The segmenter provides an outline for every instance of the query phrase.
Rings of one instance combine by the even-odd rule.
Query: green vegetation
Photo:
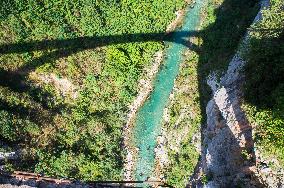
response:
[[[138,92],[137,83],[143,76],[144,69],[150,65],[153,53],[164,48],[163,43],[148,39],[142,40],[140,33],[163,33],[166,27],[175,16],[174,12],[186,3],[182,0],[155,0],[144,2],[129,0],[114,1],[74,0],[25,0],[10,0],[0,2],[0,137],[12,146],[17,145],[25,152],[23,158],[16,163],[7,162],[7,169],[26,170],[43,173],[49,176],[74,178],[84,180],[121,180],[124,153],[121,147],[122,139],[122,128],[130,104]],[[198,160],[199,155],[195,148],[196,140],[192,138],[200,130],[205,118],[205,106],[210,95],[210,90],[205,83],[206,78],[211,71],[222,71],[227,67],[247,29],[257,12],[257,0],[210,0],[204,11],[201,29],[194,42],[198,48],[195,52],[187,52],[185,60],[181,65],[180,74],[176,80],[176,88],[173,101],[168,105],[170,117],[169,123],[164,125],[168,132],[184,136],[177,146],[178,150],[168,147],[170,163],[164,172],[167,182],[176,187],[184,187]],[[248,63],[245,69],[246,79],[245,89],[246,97],[246,111],[251,122],[257,123],[256,141],[264,148],[268,155],[275,155],[284,165],[284,97],[284,64],[283,7],[281,0],[272,0],[272,6],[264,12],[264,20],[254,26],[251,34],[250,49],[245,55]],[[145,42],[126,43],[134,38]],[[109,36],[122,37],[118,41]],[[204,176],[202,181],[207,182],[209,177]],[[93,47],[97,40],[101,44]],[[130,36],[126,34],[138,34]]]
[[[197,67],[198,56],[196,53],[187,51],[187,59],[181,63],[180,70],[181,71],[175,82],[176,88],[175,92],[173,92],[174,98],[168,106],[170,118],[168,122],[163,125],[164,129],[166,129],[169,144],[167,148],[168,150],[168,155],[170,162],[169,166],[164,172],[168,183],[176,187],[184,187],[188,183],[188,179],[193,172],[199,158],[199,153],[196,148],[199,144],[197,138],[193,139],[194,135],[198,137],[201,123],[201,112],[199,104],[198,80]]]
[[[122,136],[121,132],[129,105],[137,93],[137,82],[143,75],[144,68],[150,65],[153,54],[164,47],[162,43],[149,40],[144,42],[112,44],[115,39],[108,36],[120,35],[122,43],[131,39],[123,36],[127,34],[132,34],[164,32],[166,27],[175,16],[174,12],[184,6],[185,2],[181,0],[158,0],[143,2],[132,0],[115,1],[45,0],[10,0],[0,2],[0,43],[1,47],[0,66],[0,137],[11,143],[18,144],[25,151],[26,155],[19,164],[13,164],[15,169],[35,171],[51,176],[77,178],[82,180],[111,179],[121,179],[122,171],[123,151],[121,147]],[[87,49],[99,38],[100,37],[100,47]],[[113,45],[104,47],[104,43]],[[131,37],[142,37],[135,34]],[[80,48],[81,43],[85,48]]]
[[[263,11],[263,20],[252,27],[250,34],[250,47],[245,56],[248,62],[245,68],[246,81],[244,89],[245,93],[245,108],[251,122],[252,123],[257,125],[256,130],[255,139],[258,146],[260,146],[265,155],[276,157],[283,166],[284,162],[284,20],[283,1],[277,0],[272,0],[269,9]]]

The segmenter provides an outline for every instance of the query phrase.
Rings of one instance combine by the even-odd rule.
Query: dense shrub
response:
[[[284,152],[283,148],[284,144],[283,140],[284,140],[284,92],[284,20],[283,1],[279,0],[272,0],[269,8],[263,11],[263,20],[252,27],[250,34],[250,47],[245,56],[247,60],[247,64],[245,68],[246,82],[244,86],[246,109],[251,120],[258,125],[256,129],[256,140],[259,145],[262,146],[268,155],[272,155],[280,160],[282,165],[284,161],[283,156]]]
[[[8,0],[0,2],[0,45],[8,45],[4,47],[1,46],[0,65],[0,84],[4,89],[0,96],[0,106],[3,111],[0,123],[0,133],[3,138],[21,143],[22,147],[26,148],[34,161],[35,165],[29,168],[23,167],[22,170],[30,169],[47,175],[79,178],[84,180],[107,179],[121,179],[122,170],[123,152],[121,147],[122,135],[122,130],[129,104],[137,93],[137,82],[143,75],[144,68],[150,65],[153,54],[163,48],[163,44],[146,39],[149,42],[127,43],[129,39],[125,34],[157,33],[165,31],[166,27],[175,16],[174,12],[184,6],[185,2],[181,0],[154,0],[142,2],[133,0],[113,1],[105,0],[101,1],[85,0],[44,0],[40,1],[28,0]],[[40,75],[50,75],[51,73],[56,75],[57,82],[62,78],[66,79],[75,86],[74,97],[68,95],[64,96],[52,83],[47,83],[48,79],[44,77],[44,81],[40,80]],[[93,48],[97,41],[99,36],[101,47]],[[142,35],[132,35],[134,39]],[[104,46],[105,42],[112,45]],[[118,41],[122,44],[113,43]],[[120,37],[119,41],[115,36]],[[83,45],[86,50],[82,50]]]

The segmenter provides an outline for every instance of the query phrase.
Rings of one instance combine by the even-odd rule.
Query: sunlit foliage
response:
[[[30,166],[23,160],[20,165],[15,165],[15,168],[40,172],[46,175],[76,178],[85,180],[108,179],[121,179],[123,158],[122,139],[122,127],[125,122],[129,105],[137,93],[137,82],[143,75],[144,68],[150,65],[153,54],[163,48],[163,43],[153,41],[134,43],[122,43],[129,40],[124,34],[156,33],[164,32],[167,26],[175,17],[175,11],[185,5],[184,0],[155,0],[147,1],[125,0],[114,1],[78,0],[9,0],[0,2],[0,45],[16,44],[16,48],[20,52],[10,53],[11,47],[7,48],[8,53],[0,54],[0,105],[1,109],[0,134],[7,142],[14,142],[27,151],[27,159],[34,161]],[[89,37],[87,41],[95,44],[97,37],[101,37],[102,45],[97,48],[85,50],[79,48],[81,43],[88,47],[83,37]],[[103,42],[112,43],[110,36],[118,35],[123,39],[121,44],[113,44],[105,47]],[[38,42],[47,40],[51,41],[56,40],[63,47],[59,49],[54,45],[41,46]],[[70,39],[78,39],[79,36],[83,38],[75,43],[70,43]],[[33,50],[29,50],[27,45],[32,46]],[[71,86],[76,89],[68,90]],[[25,42],[24,46],[18,44]]]

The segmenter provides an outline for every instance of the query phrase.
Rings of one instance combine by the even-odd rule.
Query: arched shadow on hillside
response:
[[[256,1],[246,0],[225,0],[223,4],[215,11],[216,21],[210,24],[203,30],[197,31],[162,33],[129,34],[123,35],[92,37],[81,37],[73,39],[37,41],[23,43],[9,44],[0,46],[0,54],[17,53],[21,53],[42,50],[50,50],[52,51],[38,58],[34,59],[29,63],[12,72],[6,71],[3,70],[0,79],[4,77],[7,82],[0,82],[0,84],[10,88],[16,92],[22,92],[30,89],[28,84],[15,85],[12,83],[20,83],[29,72],[39,66],[49,62],[51,63],[57,59],[68,56],[74,53],[89,49],[93,49],[99,47],[124,43],[156,41],[164,41],[173,42],[171,35],[178,34],[185,38],[178,40],[180,44],[184,45],[198,53],[200,57],[200,60],[198,64],[198,72],[199,92],[201,96],[200,100],[204,123],[206,120],[206,114],[205,107],[211,92],[206,85],[205,81],[208,74],[212,68],[221,68],[226,67],[233,56],[240,40],[244,36],[246,29],[250,24],[255,15],[255,12],[247,12],[255,6]],[[194,36],[199,37],[203,40],[203,44],[199,46],[190,42],[186,39]],[[235,143],[234,147],[238,141],[234,134],[228,129],[228,137],[231,143]],[[234,155],[241,156],[242,147],[234,148]],[[248,132],[248,138],[251,139],[251,132]],[[247,15],[241,18],[240,15]],[[200,131],[204,130],[203,126]],[[202,141],[204,138],[202,135]],[[228,171],[231,169],[225,169]],[[254,152],[250,150],[249,152]]]
[[[0,45],[0,54],[23,53],[37,51],[50,51],[39,57],[33,59],[29,62],[15,70],[11,71],[4,70],[0,70],[0,76],[5,79],[1,79],[0,84],[4,86],[9,86],[12,90],[17,91],[24,91],[30,89],[27,84],[23,83],[24,77],[30,72],[34,70],[38,67],[44,64],[51,63],[51,64],[55,62],[55,60],[66,57],[78,52],[90,49],[95,49],[101,47],[112,45],[121,44],[131,43],[154,42],[177,42],[181,44],[191,48],[191,49],[198,50],[196,45],[187,41],[186,39],[191,36],[195,36],[199,33],[195,31],[176,31],[178,32],[162,33],[151,33],[116,35],[111,36],[93,37],[81,37],[72,39],[56,40],[52,40],[38,41],[10,44]],[[177,41],[173,41],[173,35],[177,35],[181,38]]]

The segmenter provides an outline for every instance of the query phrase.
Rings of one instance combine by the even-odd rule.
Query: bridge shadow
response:
[[[0,85],[7,87],[14,91],[19,93],[32,90],[31,86],[26,81],[25,77],[32,71],[44,64],[51,63],[60,58],[67,57],[78,52],[110,45],[130,43],[136,43],[153,41],[160,42],[177,42],[198,53],[200,59],[198,63],[198,80],[200,97],[200,101],[203,117],[203,123],[206,124],[206,105],[211,95],[210,89],[206,83],[206,79],[213,67],[215,69],[227,67],[228,63],[233,57],[239,43],[253,19],[257,10],[256,7],[257,0],[225,0],[221,6],[215,10],[216,21],[208,25],[204,30],[198,31],[178,31],[167,33],[163,32],[159,33],[143,33],[107,36],[81,37],[71,39],[35,41],[1,45],[0,48],[0,55],[15,53],[23,53],[37,51],[47,51],[44,55],[34,59],[17,69],[12,71],[0,70]],[[212,160],[217,162],[212,165],[218,165],[227,168],[222,168],[222,176],[233,176],[241,172],[241,166],[254,166],[255,162],[251,131],[245,117],[238,116],[236,121],[240,124],[245,124],[245,129],[240,132],[246,131],[245,135],[248,145],[242,146],[240,143],[240,138],[235,136],[237,134],[230,129],[233,128],[224,123],[220,129],[225,131],[226,139],[219,141],[220,146],[219,151],[224,151],[224,147],[228,152],[228,158],[232,155],[237,157],[238,163],[233,164],[234,171],[228,167],[230,162],[219,155],[212,155]],[[218,178],[221,175],[215,174],[214,170],[208,170],[207,164],[200,164],[195,169],[202,168],[208,177],[214,179]],[[198,45],[187,40],[191,37],[200,37],[203,41],[202,45]],[[242,159],[244,149],[249,154],[250,158],[246,160]],[[203,132],[207,127],[203,126],[200,131],[202,134],[202,141],[205,138]],[[201,153],[206,154],[208,148],[202,147]],[[181,36],[180,40],[173,40],[175,35]],[[235,111],[241,111],[238,107]],[[48,107],[43,104],[48,111]],[[245,174],[251,175],[253,172]],[[195,184],[200,184],[200,180]],[[228,185],[233,182],[227,182]],[[213,169],[219,167],[214,166]]]
[[[71,55],[82,51],[111,45],[131,43],[156,42],[177,42],[190,48],[198,51],[198,47],[194,44],[189,42],[187,38],[191,36],[197,36],[199,32],[193,31],[176,31],[178,32],[160,33],[144,33],[119,35],[96,37],[80,37],[72,39],[54,40],[49,40],[28,42],[0,45],[0,55],[16,53],[24,53],[38,51],[45,51],[46,53],[39,57],[33,59],[28,62],[22,66],[19,67],[15,70],[11,71],[0,69],[0,76],[1,78],[0,85],[8,87],[14,91],[21,92],[28,91],[32,89],[25,81],[25,77],[32,71],[38,67],[47,63],[54,64],[55,60],[62,58],[67,57]],[[176,41],[172,41],[175,35],[180,36],[180,39]],[[125,53],[129,58],[129,55],[125,50],[121,49]]]

